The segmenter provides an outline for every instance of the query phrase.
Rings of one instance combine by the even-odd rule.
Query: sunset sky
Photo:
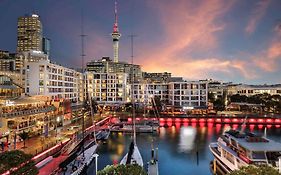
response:
[[[120,39],[120,61],[130,61],[130,34],[136,34],[134,47],[135,51],[135,63],[142,65],[143,71],[154,72],[170,72],[175,76],[182,76],[186,79],[193,80],[211,78],[219,80],[246,83],[250,84],[281,83],[281,0],[276,0],[167,0],[118,0],[119,30],[122,35]],[[45,36],[51,39],[51,60],[69,67],[81,67],[81,40],[79,36],[81,29],[81,9],[84,9],[85,32],[87,36],[85,40],[86,60],[100,59],[103,55],[112,57],[113,53],[111,35],[114,19],[114,0],[23,0],[0,0],[0,49],[15,52],[17,35],[17,18],[28,13],[36,12],[40,15],[43,26],[43,32]]]

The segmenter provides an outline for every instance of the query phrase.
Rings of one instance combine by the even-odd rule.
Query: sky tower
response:
[[[116,0],[115,1],[115,12],[114,10],[115,16],[115,20],[113,28],[113,33],[111,34],[113,39],[113,54],[114,62],[118,62],[119,60],[119,39],[121,36],[121,35],[118,30],[118,26],[117,13],[117,4]]]

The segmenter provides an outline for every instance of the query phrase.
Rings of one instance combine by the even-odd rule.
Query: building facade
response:
[[[206,81],[186,81],[184,82],[170,82],[169,85],[169,100],[170,104],[177,107],[179,106],[187,109],[200,108],[207,107],[208,97],[208,82]]]
[[[81,73],[71,69],[52,63],[47,59],[38,59],[36,60],[26,60],[24,64],[25,89],[26,94],[31,96],[36,95],[40,95],[47,96],[51,99],[67,99],[74,103],[81,101],[81,90],[79,85],[80,83]]]
[[[277,95],[281,95],[281,86],[280,84],[272,85],[249,85],[239,84],[237,85],[231,85],[227,87],[227,93],[229,96],[232,95],[238,94],[240,95],[251,96],[259,94],[264,94]]]
[[[38,51],[42,51],[42,26],[39,15],[35,14],[31,14],[33,15],[28,15],[21,17],[18,18],[18,22],[17,27],[18,25],[17,34],[17,53],[25,51],[34,50]]]
[[[167,83],[171,81],[171,73],[166,72],[160,73],[153,73],[143,72],[142,74],[143,78],[146,82],[153,83]]]
[[[169,97],[168,84],[166,83],[141,83],[132,85],[131,84],[131,88],[133,86],[135,87],[133,89],[135,102],[140,103],[149,103],[151,100],[151,98],[158,97],[164,103],[168,103],[169,101]]]
[[[127,82],[129,82],[129,83],[133,81],[136,82],[141,82],[142,80],[142,73],[140,65],[131,64],[124,62],[114,62],[108,57],[104,57],[101,59],[96,61],[92,61],[87,63],[86,70],[90,72],[91,71],[97,73],[124,73],[128,74],[127,78]]]
[[[124,73],[105,73],[85,72],[86,76],[87,88],[88,98],[93,99],[98,103],[101,104],[121,104],[125,103],[129,101],[127,79],[128,74]]]

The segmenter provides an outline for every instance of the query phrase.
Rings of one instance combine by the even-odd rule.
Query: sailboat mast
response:
[[[134,75],[134,50],[133,46],[134,42],[134,37],[136,37],[136,35],[132,35],[134,34],[130,35],[129,36],[131,40],[131,60],[132,68],[131,66],[132,72],[131,78],[132,84],[132,88],[131,92],[132,98],[131,96],[132,100],[132,110],[133,126],[133,139],[135,145],[136,143],[136,131],[135,124],[136,126],[135,119],[135,108],[134,93],[134,80],[135,82]]]
[[[85,77],[84,72],[85,74],[84,69],[84,57],[86,56],[84,52],[84,38],[86,35],[84,33],[84,22],[83,9],[82,7],[81,14],[81,36],[80,34],[81,38],[81,53],[82,69],[82,78],[83,76],[82,84],[83,94],[82,96],[83,108],[85,108],[85,99],[84,95],[85,91]],[[86,109],[83,109],[82,124],[82,145],[83,157],[85,157],[84,151],[85,153],[84,142],[85,135],[84,131],[85,129],[84,122],[85,124],[84,119],[85,112],[84,110]]]

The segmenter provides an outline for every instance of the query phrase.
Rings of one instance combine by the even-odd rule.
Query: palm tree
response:
[[[23,148],[26,148],[25,144],[26,146],[26,141],[29,137],[29,133],[24,131],[23,132],[18,134],[23,141],[24,141],[24,145]]]

